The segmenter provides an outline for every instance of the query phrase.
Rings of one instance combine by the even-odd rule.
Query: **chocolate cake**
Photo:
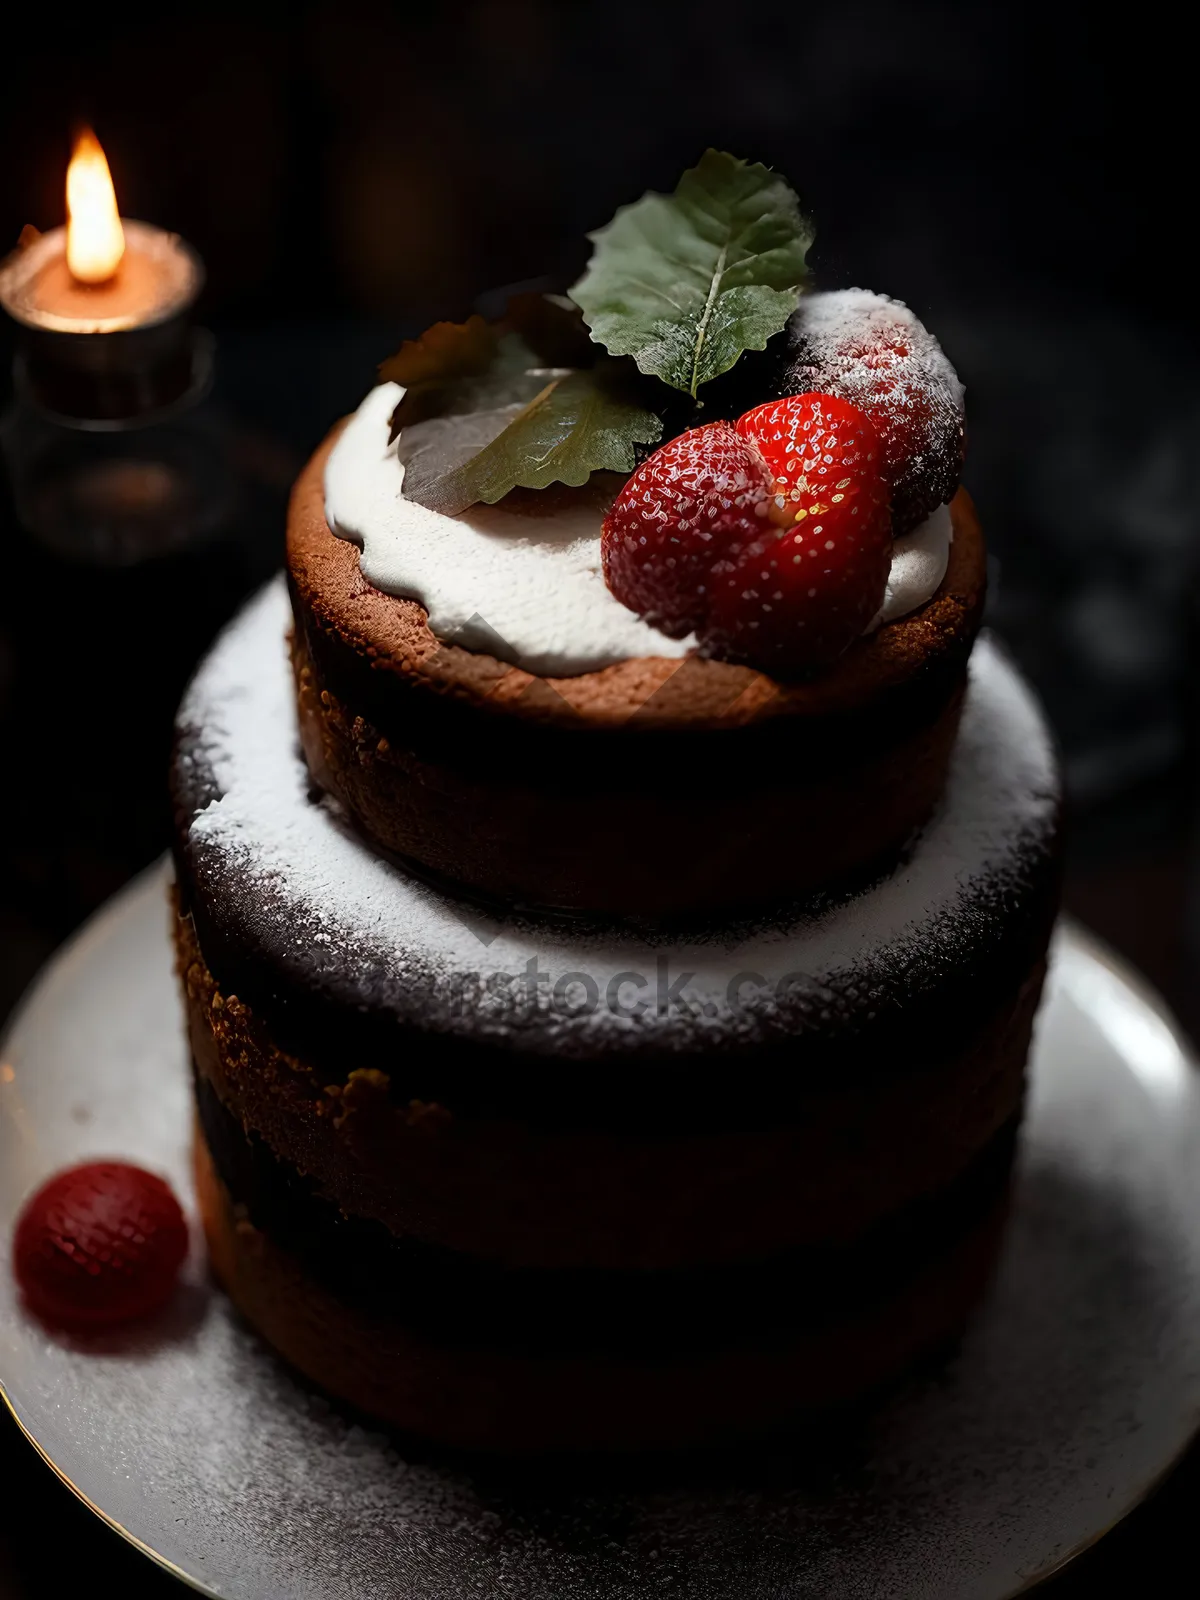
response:
[[[523,312],[498,328],[444,325],[401,353],[355,417],[330,437],[295,486],[286,571],[224,634],[182,704],[174,763],[179,957],[196,1078],[198,1184],[214,1269],[241,1309],[287,1359],[334,1394],[393,1424],[451,1444],[512,1450],[673,1445],[754,1432],[869,1393],[956,1337],[984,1286],[998,1248],[1057,885],[1058,786],[1053,752],[1034,701],[980,623],[985,567],[982,533],[959,481],[962,390],[937,346],[908,310],[878,296],[803,296],[793,246],[806,225],[775,174],[710,153],[699,169],[706,203],[755,239],[777,330],[758,345],[717,373],[707,415],[642,383],[672,384],[594,292],[621,240],[621,212],[575,294],[604,361],[548,359]],[[688,226],[691,173],[673,199]]]

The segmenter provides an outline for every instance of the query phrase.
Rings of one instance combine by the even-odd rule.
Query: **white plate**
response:
[[[1144,1496],[1184,1449],[1200,1422],[1200,1079],[1158,1001],[1077,930],[1060,933],[1038,1039],[1014,1220],[996,1285],[959,1354],[941,1374],[914,1385],[876,1417],[868,1435],[806,1457],[794,1443],[718,1459],[547,1472],[440,1460],[367,1431],[289,1375],[206,1284],[199,1250],[179,1299],[157,1328],[86,1350],[56,1342],[14,1304],[9,1273],[0,1273],[0,1380],[17,1422],[69,1485],[114,1527],[204,1592],[246,1600],[444,1600],[511,1595],[527,1600],[785,1597],[992,1600],[1018,1592],[1097,1538]],[[187,1060],[168,943],[162,866],[124,890],[51,964],[22,1007],[0,1057],[0,1228],[6,1238],[24,1195],[55,1168],[93,1156],[120,1155],[162,1171],[189,1196]]]

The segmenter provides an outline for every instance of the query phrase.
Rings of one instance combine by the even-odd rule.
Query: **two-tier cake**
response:
[[[384,366],[382,383],[318,452],[296,486],[288,522],[287,576],[241,614],[201,668],[180,712],[175,762],[179,946],[196,1077],[198,1178],[213,1265],[244,1314],[305,1374],[368,1412],[442,1442],[519,1449],[664,1444],[729,1437],[865,1395],[957,1336],[997,1253],[1056,887],[1057,771],[1038,708],[981,623],[984,540],[960,479],[963,391],[939,347],[908,309],[874,294],[812,291],[803,264],[811,233],[788,186],[768,170],[710,152],[669,197],[648,196],[604,229],[572,301],[522,296],[500,323],[440,324]]]

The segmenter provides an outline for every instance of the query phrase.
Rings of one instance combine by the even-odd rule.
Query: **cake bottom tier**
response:
[[[189,918],[178,919],[177,934],[195,1063],[197,1183],[213,1266],[241,1311],[279,1353],[332,1394],[398,1427],[452,1446],[513,1451],[666,1447],[731,1440],[865,1398],[956,1338],[984,1286],[998,1248],[1023,1097],[1024,1069],[1044,971],[1039,961],[1015,994],[940,1060],[908,1067],[901,1096],[859,1084],[812,1093],[799,1121],[761,1127],[687,1130],[532,1128],[501,1117],[391,1117],[377,1097],[368,1103],[381,1144],[355,1142],[343,1095],[314,1096],[315,1066],[281,1052],[245,1002],[223,995],[199,951]]]
[[[213,1269],[239,1310],[280,1355],[328,1392],[394,1427],[455,1447],[512,1452],[645,1449],[719,1443],[787,1426],[863,1400],[953,1344],[986,1286],[1000,1245],[1015,1140],[1007,1129],[981,1161],[973,1183],[957,1185],[932,1218],[932,1244],[901,1272],[888,1270],[886,1242],[873,1250],[880,1281],[856,1282],[842,1303],[811,1305],[762,1327],[739,1295],[785,1304],[805,1301],[803,1255],[685,1286],[683,1306],[704,1295],[713,1315],[702,1338],[668,1342],[683,1305],[658,1322],[670,1285],[658,1282],[648,1311],[629,1280],[581,1284],[563,1273],[507,1286],[510,1293],[532,1293],[533,1308],[556,1303],[558,1318],[523,1340],[495,1320],[488,1294],[506,1292],[467,1270],[454,1293],[430,1303],[422,1272],[382,1293],[349,1290],[259,1225],[219,1175],[201,1126],[195,1144],[197,1188]],[[585,1324],[587,1301],[606,1300],[606,1342]],[[433,1272],[445,1289],[445,1263]],[[459,1322],[447,1327],[450,1306]]]

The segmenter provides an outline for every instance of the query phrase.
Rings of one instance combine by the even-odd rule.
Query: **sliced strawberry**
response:
[[[99,1162],[71,1168],[55,1176],[30,1198],[18,1219],[13,1246],[13,1270],[28,1306],[45,1320],[70,1327],[102,1327],[127,1321],[156,1309],[170,1296],[188,1247],[187,1226],[176,1198],[161,1178],[127,1163]]]
[[[735,424],[738,432],[756,443],[772,479],[775,492],[774,517],[784,527],[794,520],[779,499],[797,505],[806,494],[841,494],[838,484],[841,478],[879,474],[882,466],[880,443],[876,429],[860,409],[834,396],[809,392],[767,402],[744,413]]]
[[[756,438],[776,478],[772,520],[788,519],[783,530],[768,532],[714,577],[704,643],[708,651],[785,677],[831,663],[862,635],[882,603],[891,562],[891,527],[887,485],[880,470],[878,441],[867,418],[846,402],[816,393],[759,406],[739,419],[738,428]]]
[[[689,432],[656,452],[624,487],[604,524],[602,544],[606,579],[617,598],[675,637],[694,630],[704,651],[786,677],[828,664],[862,634],[882,604],[891,558],[891,523],[877,435],[867,418],[847,402],[821,394],[804,394],[753,408],[734,427],[722,422]]]
[[[842,398],[867,414],[880,436],[884,473],[891,489],[894,536],[900,537],[919,524],[939,505],[950,501],[959,483],[965,451],[965,417],[962,386],[935,338],[905,304],[865,290],[854,289],[805,295],[789,324],[788,341],[794,351],[783,380],[787,390],[816,390]]]
[[[708,587],[714,562],[733,559],[760,534],[770,501],[770,482],[757,446],[724,421],[685,432],[656,451],[626,483],[604,521],[602,537],[603,570],[608,587],[620,601],[671,637],[681,637],[702,627],[708,608]]]

